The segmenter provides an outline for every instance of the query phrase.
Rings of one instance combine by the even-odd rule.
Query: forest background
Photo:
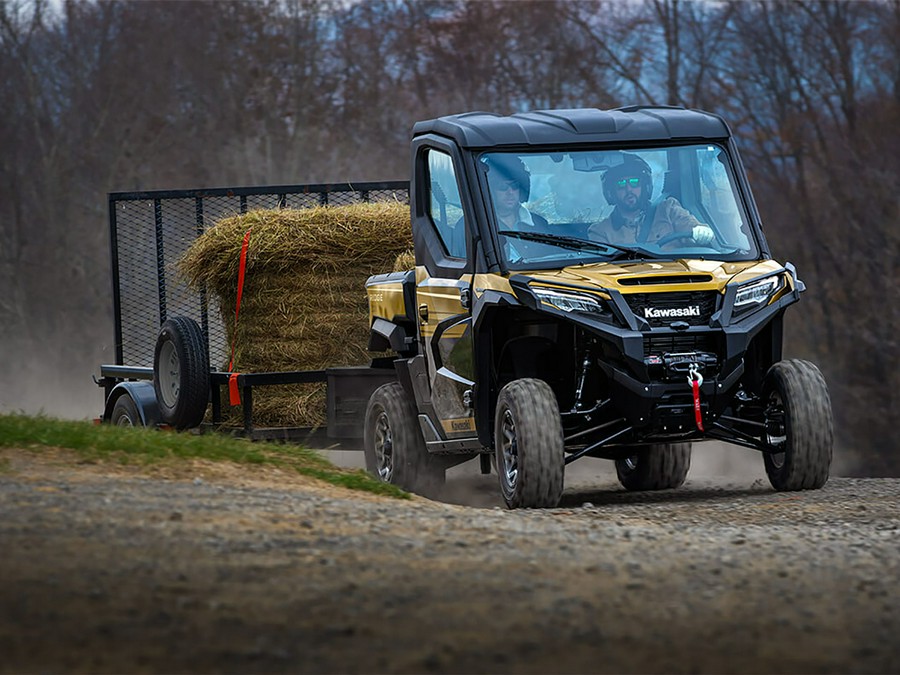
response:
[[[809,290],[786,317],[786,355],[818,362],[829,383],[835,414],[841,472],[860,475],[900,475],[898,306],[900,302],[900,2],[736,2],[644,1],[274,0],[251,2],[129,2],[0,0],[0,410],[40,411],[63,417],[96,417],[103,398],[90,376],[114,358],[106,194],[112,191],[406,179],[409,175],[408,143],[414,121],[473,109],[506,113],[545,108],[674,104],[723,114],[736,134],[774,256],[795,263]]]

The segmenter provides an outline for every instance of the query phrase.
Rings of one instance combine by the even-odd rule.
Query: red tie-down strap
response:
[[[688,380],[692,387],[693,399],[693,403],[697,428],[702,432],[704,431],[701,406],[700,401],[700,386],[703,382],[703,378],[699,371],[699,368],[693,363],[689,369]]]
[[[252,227],[245,234],[243,241],[240,255],[235,312],[235,320],[231,350],[231,355],[228,370],[231,374],[229,378],[229,393],[230,405],[235,406],[241,404],[237,379],[238,373],[233,373],[234,367],[235,345],[241,301],[246,269],[246,263],[247,255]]]
[[[229,389],[229,399],[231,407],[241,404],[238,382],[239,373],[232,373],[229,377],[228,383]]]

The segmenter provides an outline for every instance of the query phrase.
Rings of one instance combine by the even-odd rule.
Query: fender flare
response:
[[[140,415],[144,427],[155,427],[162,423],[153,383],[148,381],[128,381],[119,383],[114,387],[106,401],[102,421],[109,422],[116,402],[121,396],[130,396]]]
[[[384,351],[389,348],[399,354],[405,353],[409,351],[406,331],[400,325],[393,323],[381,318],[375,318],[372,324],[368,348],[371,351]]]

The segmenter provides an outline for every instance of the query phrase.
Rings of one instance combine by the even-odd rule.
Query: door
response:
[[[459,166],[451,149],[423,146],[417,159],[421,166],[417,172],[419,196],[417,207],[418,215],[416,242],[418,266],[416,274],[420,345],[427,361],[435,426],[441,437],[450,440],[473,437],[476,433],[472,400],[474,381],[472,326],[470,306],[472,275],[469,250],[471,245],[469,209],[460,189]]]

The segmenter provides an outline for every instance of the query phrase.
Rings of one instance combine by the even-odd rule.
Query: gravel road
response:
[[[64,452],[38,454],[9,450],[0,452],[0,672],[414,672],[418,673],[709,672],[900,672],[900,480],[832,478],[820,492],[776,493],[760,481],[742,484],[692,477],[682,490],[630,495],[610,481],[567,487],[560,509],[511,512],[424,500],[398,501],[334,489],[272,469],[195,464],[152,472],[78,463]]]

